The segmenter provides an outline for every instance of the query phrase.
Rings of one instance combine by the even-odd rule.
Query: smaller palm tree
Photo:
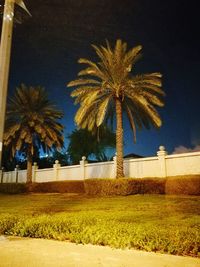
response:
[[[100,126],[96,131],[92,132],[91,132],[86,129],[76,129],[69,135],[68,136],[69,141],[68,150],[67,150],[72,163],[75,164],[79,164],[79,162],[82,156],[86,156],[87,159],[92,156],[97,160],[100,161],[105,161],[107,160],[106,151],[107,148],[114,148],[115,146],[115,135],[109,128]]]
[[[57,149],[63,147],[63,127],[57,120],[63,116],[62,112],[56,109],[54,105],[48,100],[47,95],[44,88],[40,87],[28,87],[23,84],[17,88],[13,97],[14,98],[9,99],[7,107],[5,127],[4,138],[4,146],[8,147],[13,158],[17,151],[25,153],[27,160],[27,181],[28,183],[32,182],[32,160],[34,153],[40,149],[47,153],[53,149]]]

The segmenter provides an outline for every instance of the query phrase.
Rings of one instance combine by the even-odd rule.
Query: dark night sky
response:
[[[198,81],[200,74],[199,34],[197,8],[195,1],[178,0],[174,1],[144,0],[126,0],[120,1],[110,0],[26,0],[26,5],[32,14],[32,18],[26,18],[23,23],[15,26],[14,30],[9,88],[9,96],[14,88],[22,82],[28,85],[42,85],[48,90],[50,98],[57,103],[58,107],[64,111],[65,115],[62,121],[66,127],[65,136],[74,129],[73,117],[77,107],[73,105],[73,101],[70,97],[70,90],[66,88],[66,83],[75,78],[80,66],[76,63],[79,57],[89,57],[95,61],[95,55],[89,44],[104,44],[106,38],[113,44],[118,37],[127,42],[130,48],[139,44],[143,44],[143,58],[136,65],[135,73],[160,71],[163,75],[163,87],[166,93],[166,105],[160,112],[163,119],[163,125],[160,130],[140,131],[137,135],[137,144],[133,144],[131,131],[125,120],[125,153],[135,153],[143,155],[155,155],[159,145],[164,144],[169,153],[173,152],[176,147],[183,146],[190,148],[200,145],[200,127],[199,118],[200,112],[199,107],[200,91]]]

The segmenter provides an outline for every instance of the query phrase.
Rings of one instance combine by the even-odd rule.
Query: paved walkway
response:
[[[62,242],[50,240],[10,237],[0,236],[0,267],[200,267],[200,259],[188,257],[183,257],[151,253],[132,250],[126,250],[114,249],[107,247],[88,245],[78,245],[66,242]]]

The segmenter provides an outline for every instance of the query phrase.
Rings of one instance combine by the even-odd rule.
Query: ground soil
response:
[[[196,258],[174,256],[142,251],[113,249],[109,247],[105,247],[89,245],[77,245],[72,243],[50,240],[25,238],[0,236],[0,267],[200,267],[200,259]]]

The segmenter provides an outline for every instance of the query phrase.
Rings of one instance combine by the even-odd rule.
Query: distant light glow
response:
[[[4,20],[7,20],[12,21],[14,14],[12,12],[11,14],[7,14],[4,16]]]
[[[4,20],[12,21],[14,16],[14,13],[12,7],[10,5],[7,7],[7,11],[6,9],[4,15]]]
[[[46,158],[50,155],[46,154],[44,154],[39,157],[41,158]]]

